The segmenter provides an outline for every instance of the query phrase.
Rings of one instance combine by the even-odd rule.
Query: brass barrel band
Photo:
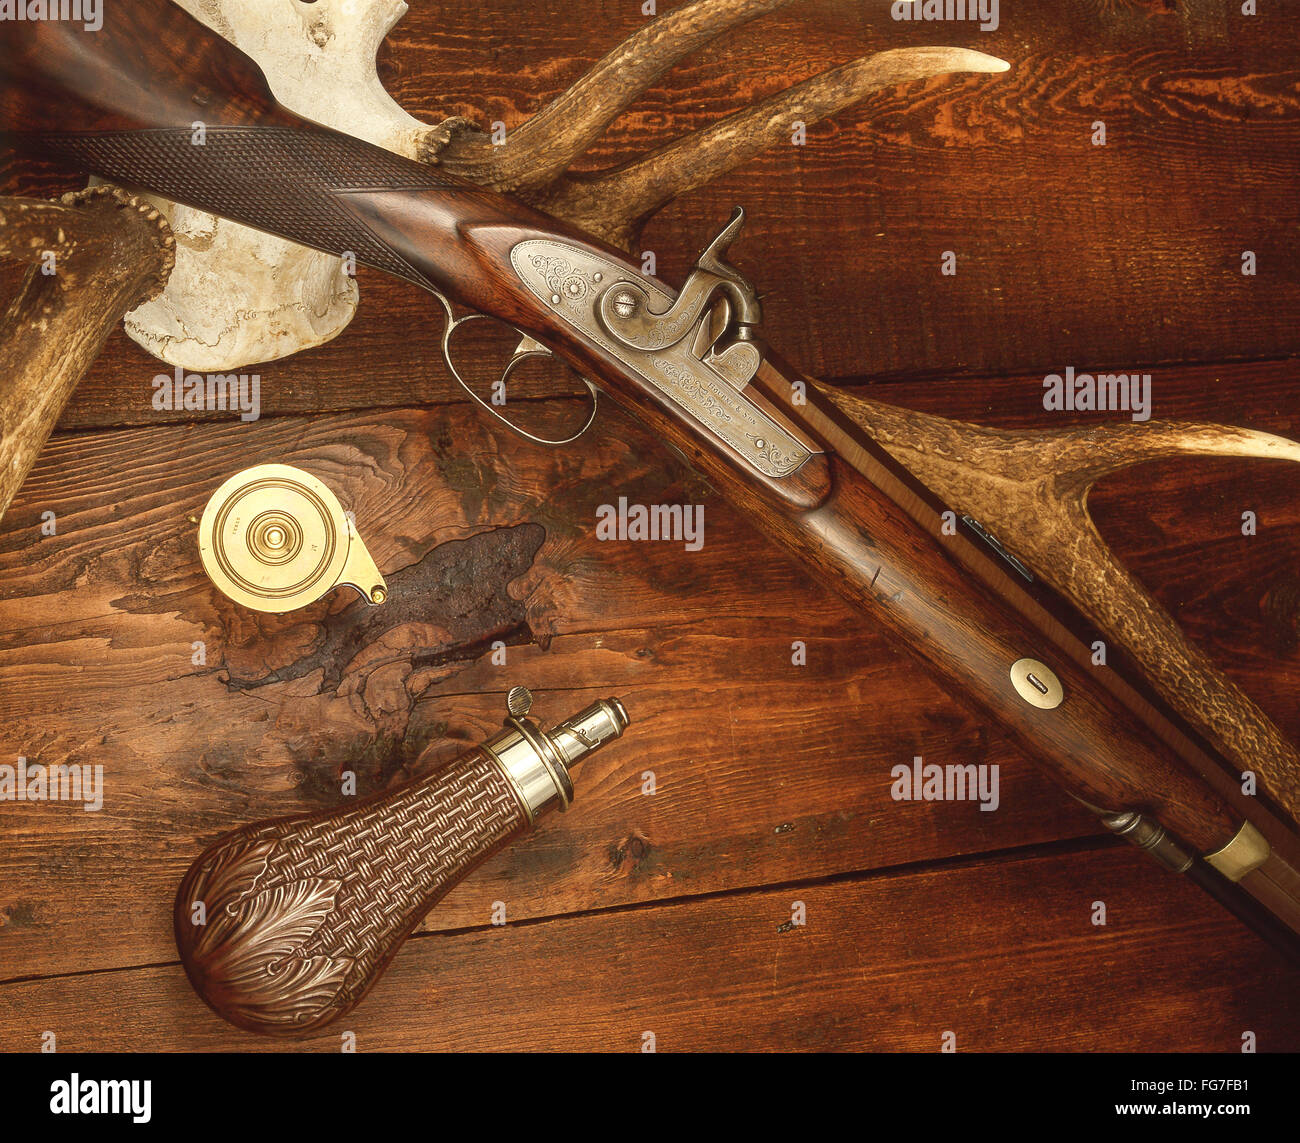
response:
[[[1255,869],[1259,868],[1270,856],[1271,848],[1268,842],[1256,827],[1246,820],[1230,841],[1219,849],[1203,856],[1204,860],[1230,880],[1236,882]]]

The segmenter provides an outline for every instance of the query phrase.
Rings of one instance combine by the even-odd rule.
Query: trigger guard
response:
[[[466,323],[478,319],[491,320],[506,325],[490,315],[472,312],[456,317],[451,302],[440,293],[434,292],[446,314],[441,346],[444,361],[453,378],[476,404],[515,434],[532,443],[548,447],[557,447],[575,442],[590,429],[597,415],[599,391],[589,379],[580,377],[591,398],[590,413],[580,428],[570,436],[558,439],[543,438],[531,433],[517,425],[477,394],[462,376],[452,357],[451,341],[456,330]],[[549,348],[536,343],[541,347],[514,353],[507,362],[498,380],[504,385],[521,362],[534,357],[556,357]],[[509,327],[522,339],[530,337],[515,327]]]

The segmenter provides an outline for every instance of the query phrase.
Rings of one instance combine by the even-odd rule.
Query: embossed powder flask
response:
[[[532,696],[519,686],[508,695],[508,715],[500,732],[424,777],[341,808],[250,824],[217,840],[192,864],[178,891],[174,911],[175,936],[186,973],[197,992],[220,1016],[249,1031],[290,1036],[311,1033],[354,1008],[429,909],[471,870],[526,831],[548,810],[568,807],[573,791],[569,770],[582,758],[621,736],[630,720],[616,697],[597,701],[548,732],[527,718]]]

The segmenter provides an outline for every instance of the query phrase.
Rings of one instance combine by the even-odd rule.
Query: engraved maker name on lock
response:
[[[744,211],[737,208],[727,226],[706,248],[678,294],[647,279],[629,277],[626,268],[590,250],[557,240],[525,240],[511,250],[511,264],[523,284],[570,326],[637,373],[657,391],[682,408],[750,467],[772,479],[793,475],[819,448],[774,408],[760,406],[749,386],[764,359],[753,333],[762,313],[753,285],[722,257],[743,223]]]

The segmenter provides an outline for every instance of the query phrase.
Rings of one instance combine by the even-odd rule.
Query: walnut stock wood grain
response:
[[[1238,768],[1232,774],[1210,764],[1200,768],[1203,776],[1231,796],[1247,771],[1259,777],[1258,795],[1276,804],[1293,824],[1300,822],[1300,754],[1246,693],[1228,679],[1112,553],[1089,514],[1088,500],[1098,480],[1127,467],[1178,455],[1300,461],[1300,444],[1274,435],[1217,425],[1168,422],[1095,426],[1016,433],[907,411],[845,391],[822,389],[824,396],[935,492],[1006,542],[1014,554],[1091,618],[1104,638],[1101,646],[1130,651],[1144,676],[1155,681],[1161,697]]]

